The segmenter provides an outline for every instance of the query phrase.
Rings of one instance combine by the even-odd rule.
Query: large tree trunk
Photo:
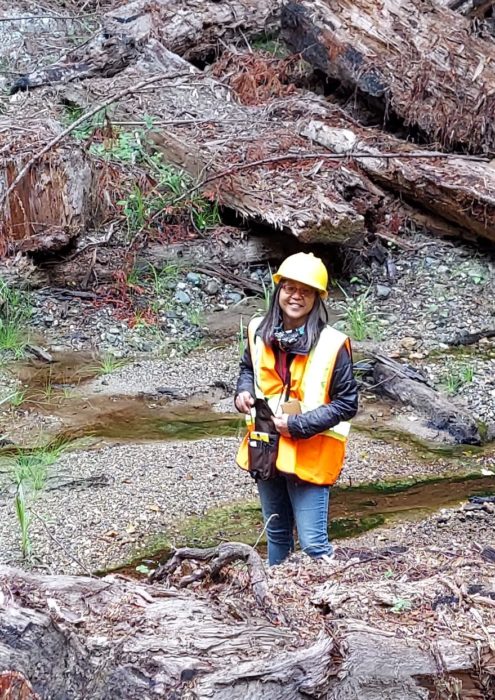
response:
[[[424,211],[442,218],[456,226],[458,235],[473,234],[495,242],[495,169],[492,164],[464,158],[447,158],[439,157],[428,151],[416,148],[386,133],[360,126],[345,117],[341,110],[336,110],[319,100],[292,102],[291,112],[297,124],[296,128],[299,133],[335,153],[359,153],[367,155],[353,159],[375,184],[392,191],[409,202],[418,206]],[[398,157],[388,158],[382,154],[397,153]],[[445,231],[451,236],[456,232],[451,228]]]
[[[461,147],[472,152],[495,154],[495,95],[492,88],[495,83],[495,46],[469,35],[469,21],[453,11],[437,7],[432,0],[383,0],[378,4],[369,0],[300,0],[286,3],[282,13],[282,36],[293,51],[298,52],[316,68],[379,105],[387,115],[391,112],[403,120],[405,125],[418,128],[430,139],[446,147]]]
[[[384,216],[390,204],[388,196],[357,169],[339,160],[333,160],[306,139],[294,133],[293,124],[282,119],[269,117],[263,108],[245,106],[238,103],[228,88],[202,73],[155,42],[150,42],[143,60],[121,72],[111,83],[116,92],[156,72],[168,74],[181,73],[183,77],[168,81],[165,87],[153,86],[144,99],[146,112],[153,115],[156,125],[148,137],[153,149],[163,154],[163,161],[185,170],[198,184],[184,199],[194,197],[198,192],[237,213],[240,217],[264,224],[294,236],[307,243],[353,243],[359,241],[367,229],[367,222]],[[106,79],[93,79],[80,86],[72,85],[66,93],[72,102],[95,105],[98,97],[107,87]],[[129,99],[120,105],[114,117],[126,120],[142,119],[143,102]]]
[[[329,700],[382,700],[386,697],[404,700],[425,700],[433,690],[457,681],[460,698],[483,698],[472,690],[483,686],[492,693],[491,659],[486,643],[465,643],[439,638],[427,645],[345,619],[334,621],[329,630],[309,640],[300,618],[296,624],[270,623],[261,611],[268,601],[261,568],[252,582],[254,598],[249,595],[249,605],[261,605],[258,615],[234,598],[224,602],[157,584],[145,585],[118,577],[94,578],[35,575],[0,566],[0,635],[0,686],[6,693],[22,683],[26,698],[49,698],[53,700],[84,700],[178,698],[228,700],[300,700],[320,697]],[[397,593],[395,582],[381,584],[380,603],[391,606],[400,595],[438,595],[440,583],[418,582]],[[319,589],[318,604],[337,609],[336,599],[352,599],[352,589],[335,583]],[[217,548],[227,565],[235,548],[242,548],[241,559],[247,546],[228,543]],[[182,579],[181,586],[203,578],[198,567]],[[373,588],[362,591],[373,601]],[[213,561],[208,575],[216,569]],[[306,585],[302,595],[310,595]]]
[[[234,0],[227,3],[213,0],[156,0],[151,3],[147,0],[135,0],[105,14],[102,19],[102,29],[92,40],[69,52],[57,63],[25,75],[15,81],[12,87],[13,92],[43,85],[78,80],[90,77],[111,77],[137,61],[144,48],[152,37],[159,40],[169,50],[190,60],[205,59],[235,40],[248,41],[249,37],[273,33],[279,25],[282,0]]]

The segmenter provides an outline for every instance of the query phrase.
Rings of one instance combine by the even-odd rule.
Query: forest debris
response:
[[[250,36],[273,33],[278,24],[282,0],[233,0],[227,4],[209,0],[199,3],[195,0],[155,0],[151,3],[147,0],[134,0],[109,11],[101,18],[102,26],[90,40],[69,51],[54,64],[35,70],[20,77],[11,86],[11,94],[38,87],[97,77],[110,78],[136,62],[145,52],[150,43],[157,40],[167,49],[190,60],[204,59],[215,53],[219,46],[225,46],[238,39],[245,45]]]
[[[222,55],[212,68],[212,75],[220,79],[222,83],[230,85],[242,104],[251,105],[259,105],[267,102],[274,98],[292,95],[296,90],[295,84],[289,84],[299,69],[301,62],[298,56],[290,56],[286,58],[277,58],[265,52],[247,53],[242,53],[231,51],[224,51]]]
[[[282,36],[292,50],[301,54],[304,59],[333,79],[339,80],[346,88],[367,98],[369,104],[380,105],[385,114],[395,114],[408,126],[419,129],[432,141],[452,149],[460,147],[474,153],[495,154],[495,129],[493,118],[495,111],[495,45],[471,37],[469,22],[459,14],[436,6],[433,0],[383,0],[377,13],[375,3],[365,0],[342,0],[337,3],[330,0],[300,0],[285,4],[282,13]]]
[[[42,696],[63,692],[69,680],[75,699],[114,696],[116,687],[124,697],[149,700],[191,690],[199,700],[213,697],[223,700],[264,697],[269,700],[314,697],[376,699],[376,688],[387,696],[410,700],[421,698],[424,688],[456,679],[462,692],[480,686],[490,698],[494,687],[495,657],[491,647],[495,633],[495,607],[486,604],[493,592],[493,565],[485,562],[476,547],[444,550],[432,547],[402,549],[394,558],[374,556],[374,550],[354,568],[351,552],[327,565],[301,554],[268,571],[268,591],[287,616],[287,623],[269,624],[262,617],[243,568],[228,566],[217,583],[205,578],[194,582],[194,589],[173,589],[156,583],[148,585],[117,576],[98,578],[43,576],[0,566],[0,588],[5,598],[0,614],[0,631],[9,627],[0,654],[0,670],[5,668],[15,647],[16,665]],[[198,561],[211,556],[211,550],[194,551]],[[329,613],[329,606],[338,603],[338,617]],[[227,552],[232,542],[221,545]],[[29,639],[23,632],[29,624]]]

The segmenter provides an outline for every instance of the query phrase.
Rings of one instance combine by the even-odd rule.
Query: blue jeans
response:
[[[328,539],[328,514],[330,487],[292,480],[279,475],[269,481],[257,481],[264,520],[267,524],[268,553],[269,565],[280,564],[294,549],[294,540],[293,531],[295,522],[301,549],[310,556],[316,558],[332,554],[333,548]]]

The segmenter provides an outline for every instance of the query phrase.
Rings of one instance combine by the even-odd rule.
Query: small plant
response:
[[[191,212],[193,223],[196,229],[202,232],[214,227],[221,222],[218,205],[216,201],[212,203],[203,198],[197,198],[192,201],[191,208]]]
[[[458,393],[463,386],[473,381],[474,377],[474,368],[468,364],[464,364],[462,365],[450,370],[443,378],[442,383],[448,393],[454,395]]]
[[[349,295],[343,290],[346,300],[339,304],[342,310],[343,324],[345,331],[349,334],[352,339],[359,341],[367,339],[377,340],[379,336],[379,326],[376,314],[370,308],[370,303],[369,296],[370,292],[369,288],[366,292],[354,298]]]
[[[176,286],[179,274],[179,269],[178,265],[170,264],[160,269],[150,264],[150,284],[151,282],[153,296],[158,297],[165,297],[169,295],[171,290]]]
[[[398,614],[412,610],[412,604],[410,600],[402,598],[397,598],[394,603],[393,607],[391,608],[391,612]]]
[[[26,390],[16,389],[13,393],[9,398],[9,402],[11,406],[17,408],[23,404],[26,399],[27,392]]]
[[[23,357],[25,345],[28,343],[28,333],[26,328],[26,324],[32,313],[31,303],[28,293],[11,287],[6,282],[0,278],[0,351],[12,353],[16,359]]]
[[[103,376],[108,375],[119,369],[123,367],[127,364],[127,360],[122,358],[118,358],[110,353],[105,353],[101,358],[97,366],[98,376]]]
[[[30,522],[30,518],[28,510],[26,506],[26,502],[22,483],[19,483],[17,487],[15,499],[15,508],[17,519],[19,523],[21,534],[21,549],[23,557],[25,558],[29,557],[31,550],[31,543],[29,531]]]

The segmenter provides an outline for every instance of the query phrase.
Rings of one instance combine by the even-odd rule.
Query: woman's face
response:
[[[286,329],[296,328],[304,324],[315,303],[318,291],[311,287],[289,279],[284,279],[281,283],[279,298],[279,303],[282,313],[284,325]]]

